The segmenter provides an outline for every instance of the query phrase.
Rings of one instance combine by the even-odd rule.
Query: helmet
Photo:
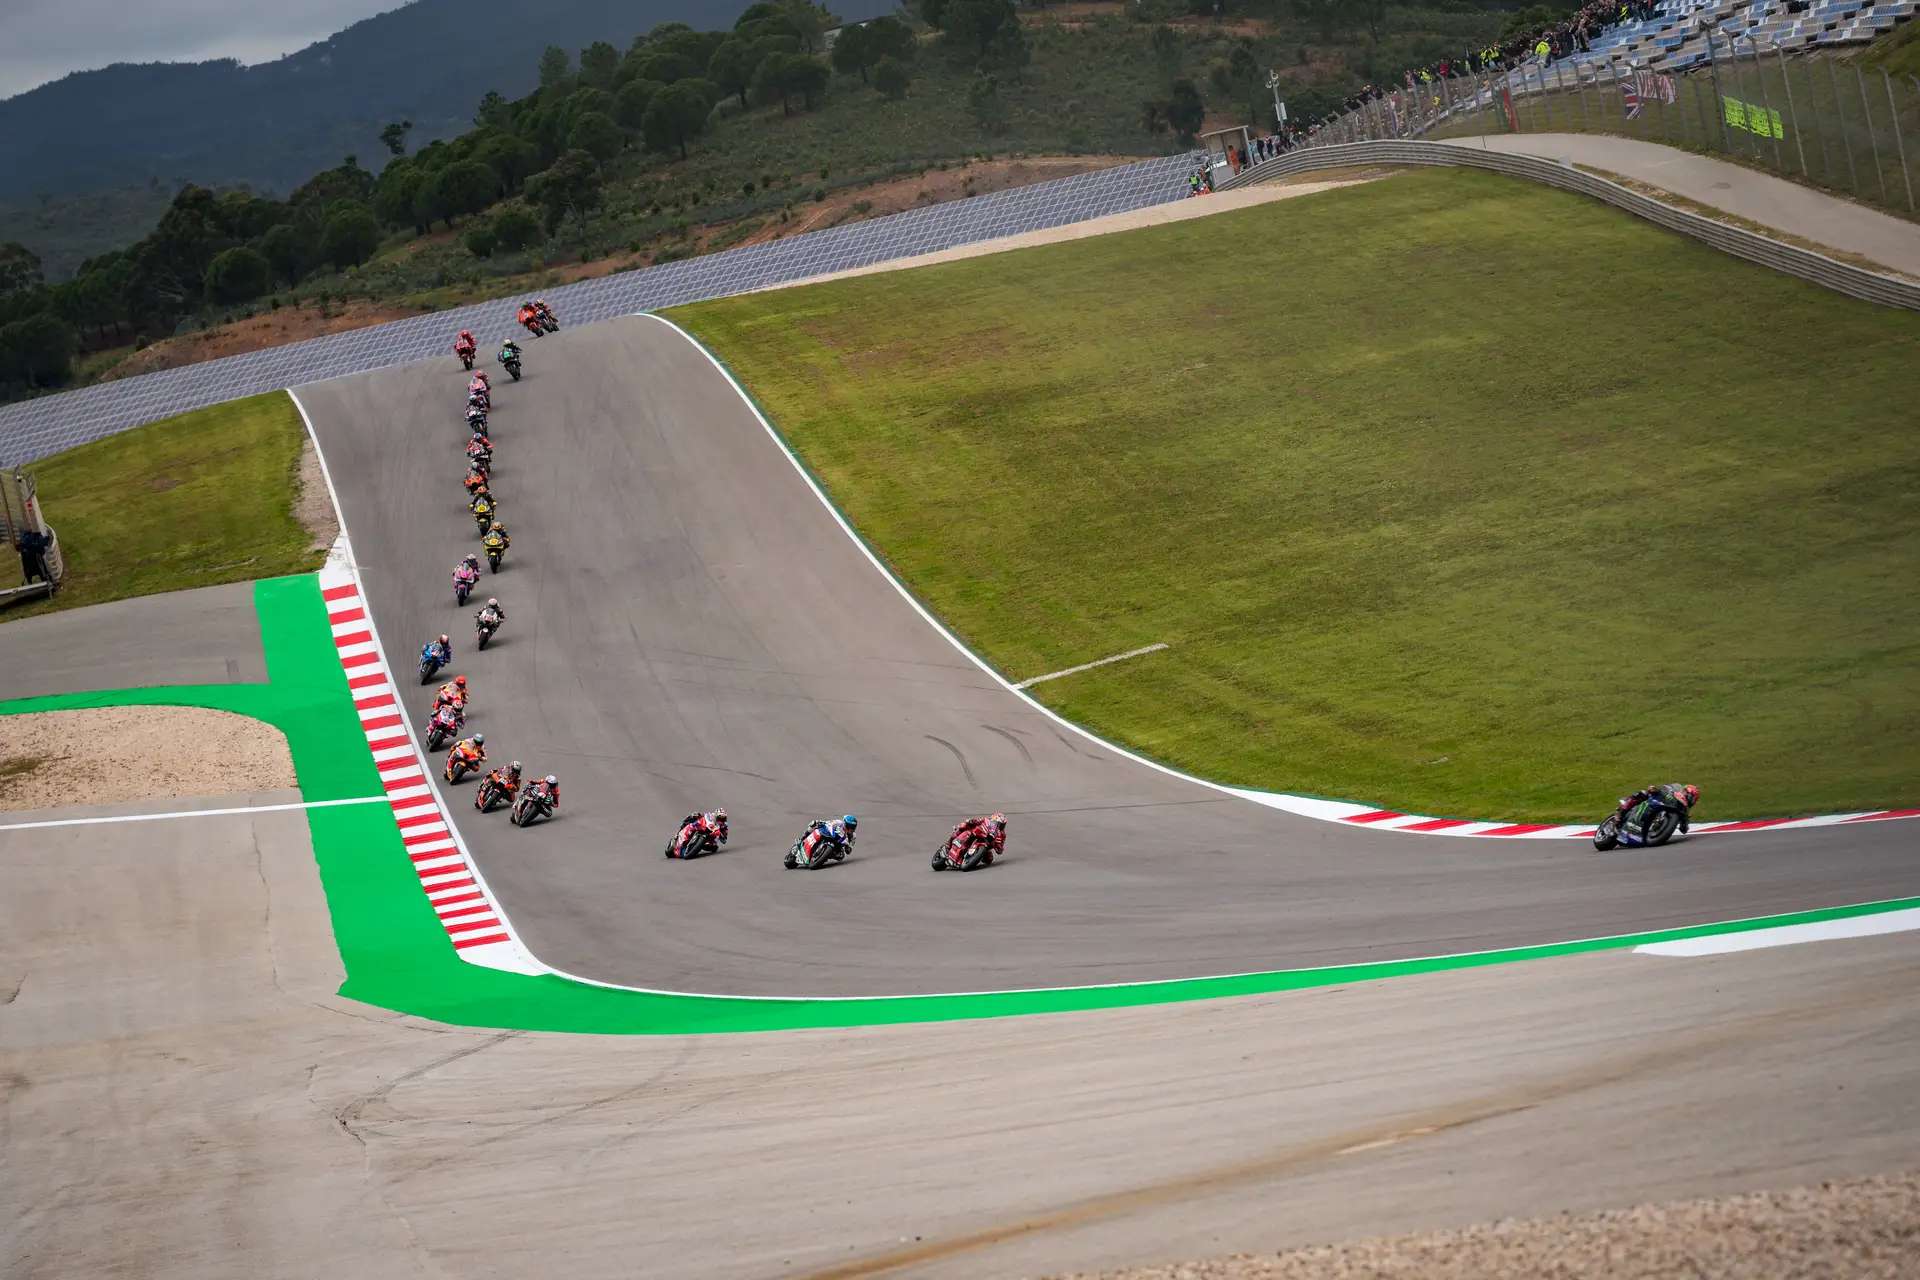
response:
[[[724,807],[718,807],[714,812],[714,816],[716,820],[723,822],[727,821],[727,813]]]
[[[469,552],[463,557],[463,562],[477,566],[478,562],[478,557],[477,553]]]
[[[458,687],[464,689],[467,683],[466,677],[460,675],[455,677],[454,683]]]
[[[988,818],[989,823],[997,827],[1004,829],[1006,825],[1006,819],[1004,814],[996,812]]]
[[[550,787],[557,786],[557,776],[550,774],[543,779],[544,783]]]
[[[490,525],[489,532],[504,532],[500,523],[496,521]]]
[[[484,746],[485,739],[483,733],[476,733],[472,735],[471,741],[474,746]]]
[[[500,607],[497,598],[490,597],[487,601],[487,606],[496,608]]]
[[[438,638],[438,644],[445,645],[450,643],[449,635],[441,634]]]
[[[842,819],[844,826],[849,830],[853,830],[857,828],[858,824],[858,820],[856,816],[851,814],[845,814]]]
[[[463,339],[471,339],[472,336],[470,331],[464,329],[460,331],[459,337]]]
[[[517,776],[522,770],[521,762],[514,760],[509,763],[508,768],[509,773]]]
[[[1680,798],[1687,807],[1691,808],[1697,801],[1699,797],[1699,789],[1695,786],[1689,783],[1680,790]]]

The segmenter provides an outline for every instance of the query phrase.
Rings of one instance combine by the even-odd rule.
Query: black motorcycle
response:
[[[1683,818],[1680,812],[1649,799],[1634,806],[1623,815],[1617,811],[1600,824],[1593,836],[1594,848],[1599,851],[1608,851],[1620,845],[1628,847],[1658,847],[1666,844],[1681,827]]]
[[[550,797],[536,788],[529,788],[515,801],[510,813],[510,821],[516,826],[524,828],[541,818],[551,818],[554,808]]]
[[[522,375],[521,363],[518,357],[501,356],[500,361],[515,382],[520,380]]]

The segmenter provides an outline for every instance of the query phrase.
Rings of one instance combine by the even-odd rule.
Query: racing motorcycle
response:
[[[1617,811],[1600,824],[1593,836],[1594,848],[1599,851],[1608,851],[1621,844],[1627,847],[1657,847],[1666,844],[1680,827],[1682,814],[1648,798],[1634,806],[1623,816]]]
[[[455,343],[455,354],[461,361],[466,372],[472,370],[478,346],[464,343]]]
[[[479,772],[484,761],[469,761],[460,757],[458,753],[450,752],[445,763],[444,775],[448,784],[456,784],[469,772]]]
[[[514,825],[525,828],[540,818],[553,816],[553,803],[541,784],[534,784],[522,793],[515,801],[510,813],[510,820]]]
[[[557,318],[550,308],[542,306],[536,308],[535,327],[536,333],[557,333],[560,326]]]
[[[844,860],[850,852],[857,834],[848,832],[844,844],[826,838],[825,824],[816,820],[794,843],[782,864],[788,869],[816,869]]]
[[[505,544],[490,544],[483,538],[483,549],[489,565],[490,572],[497,574],[506,549]]]
[[[514,791],[501,783],[490,773],[482,781],[474,799],[476,809],[483,814],[490,812],[496,804],[513,802],[515,796]]]
[[[991,865],[994,859],[992,839],[976,833],[970,833],[957,839],[950,837],[937,848],[932,858],[932,868],[935,872],[951,869],[965,872]]]
[[[509,355],[503,352],[499,358],[500,363],[504,366],[514,382],[520,380],[522,375],[521,362],[517,355]]]
[[[463,563],[453,571],[453,580],[457,603],[463,607],[478,581],[478,569]],[[422,673],[422,684],[426,683],[430,676],[423,662]]]
[[[487,647],[488,642],[497,631],[504,621],[497,618],[489,619],[483,609],[476,617],[476,641],[478,649],[483,650]]]
[[[700,823],[687,823],[665,847],[664,857],[688,860],[719,851],[715,834]]]
[[[444,743],[457,739],[464,726],[464,712],[454,705],[443,705],[436,709],[427,727],[426,736],[427,748],[430,752],[439,750]]]
[[[446,664],[435,654],[423,651],[419,667],[420,683],[424,685],[430,683],[435,676]]]

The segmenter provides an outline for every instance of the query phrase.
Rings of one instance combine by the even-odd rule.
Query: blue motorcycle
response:
[[[1596,851],[1608,851],[1618,846],[1635,847],[1657,847],[1665,844],[1683,827],[1685,820],[1682,812],[1652,799],[1646,799],[1635,805],[1623,815],[1617,812],[1607,818],[1595,831],[1593,841]]]

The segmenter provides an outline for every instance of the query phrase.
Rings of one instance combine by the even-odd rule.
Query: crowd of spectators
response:
[[[1590,51],[1594,39],[1612,26],[1656,17],[1664,0],[1593,0],[1558,24],[1507,37],[1460,57],[1443,58],[1422,67],[1407,69],[1402,76],[1407,90],[1457,76],[1508,72],[1523,65],[1548,65],[1577,53]],[[1397,92],[1401,85],[1367,85],[1349,97],[1322,122],[1287,121],[1277,132],[1254,140],[1248,149],[1234,149],[1236,169],[1268,160],[1310,139],[1327,122]]]

